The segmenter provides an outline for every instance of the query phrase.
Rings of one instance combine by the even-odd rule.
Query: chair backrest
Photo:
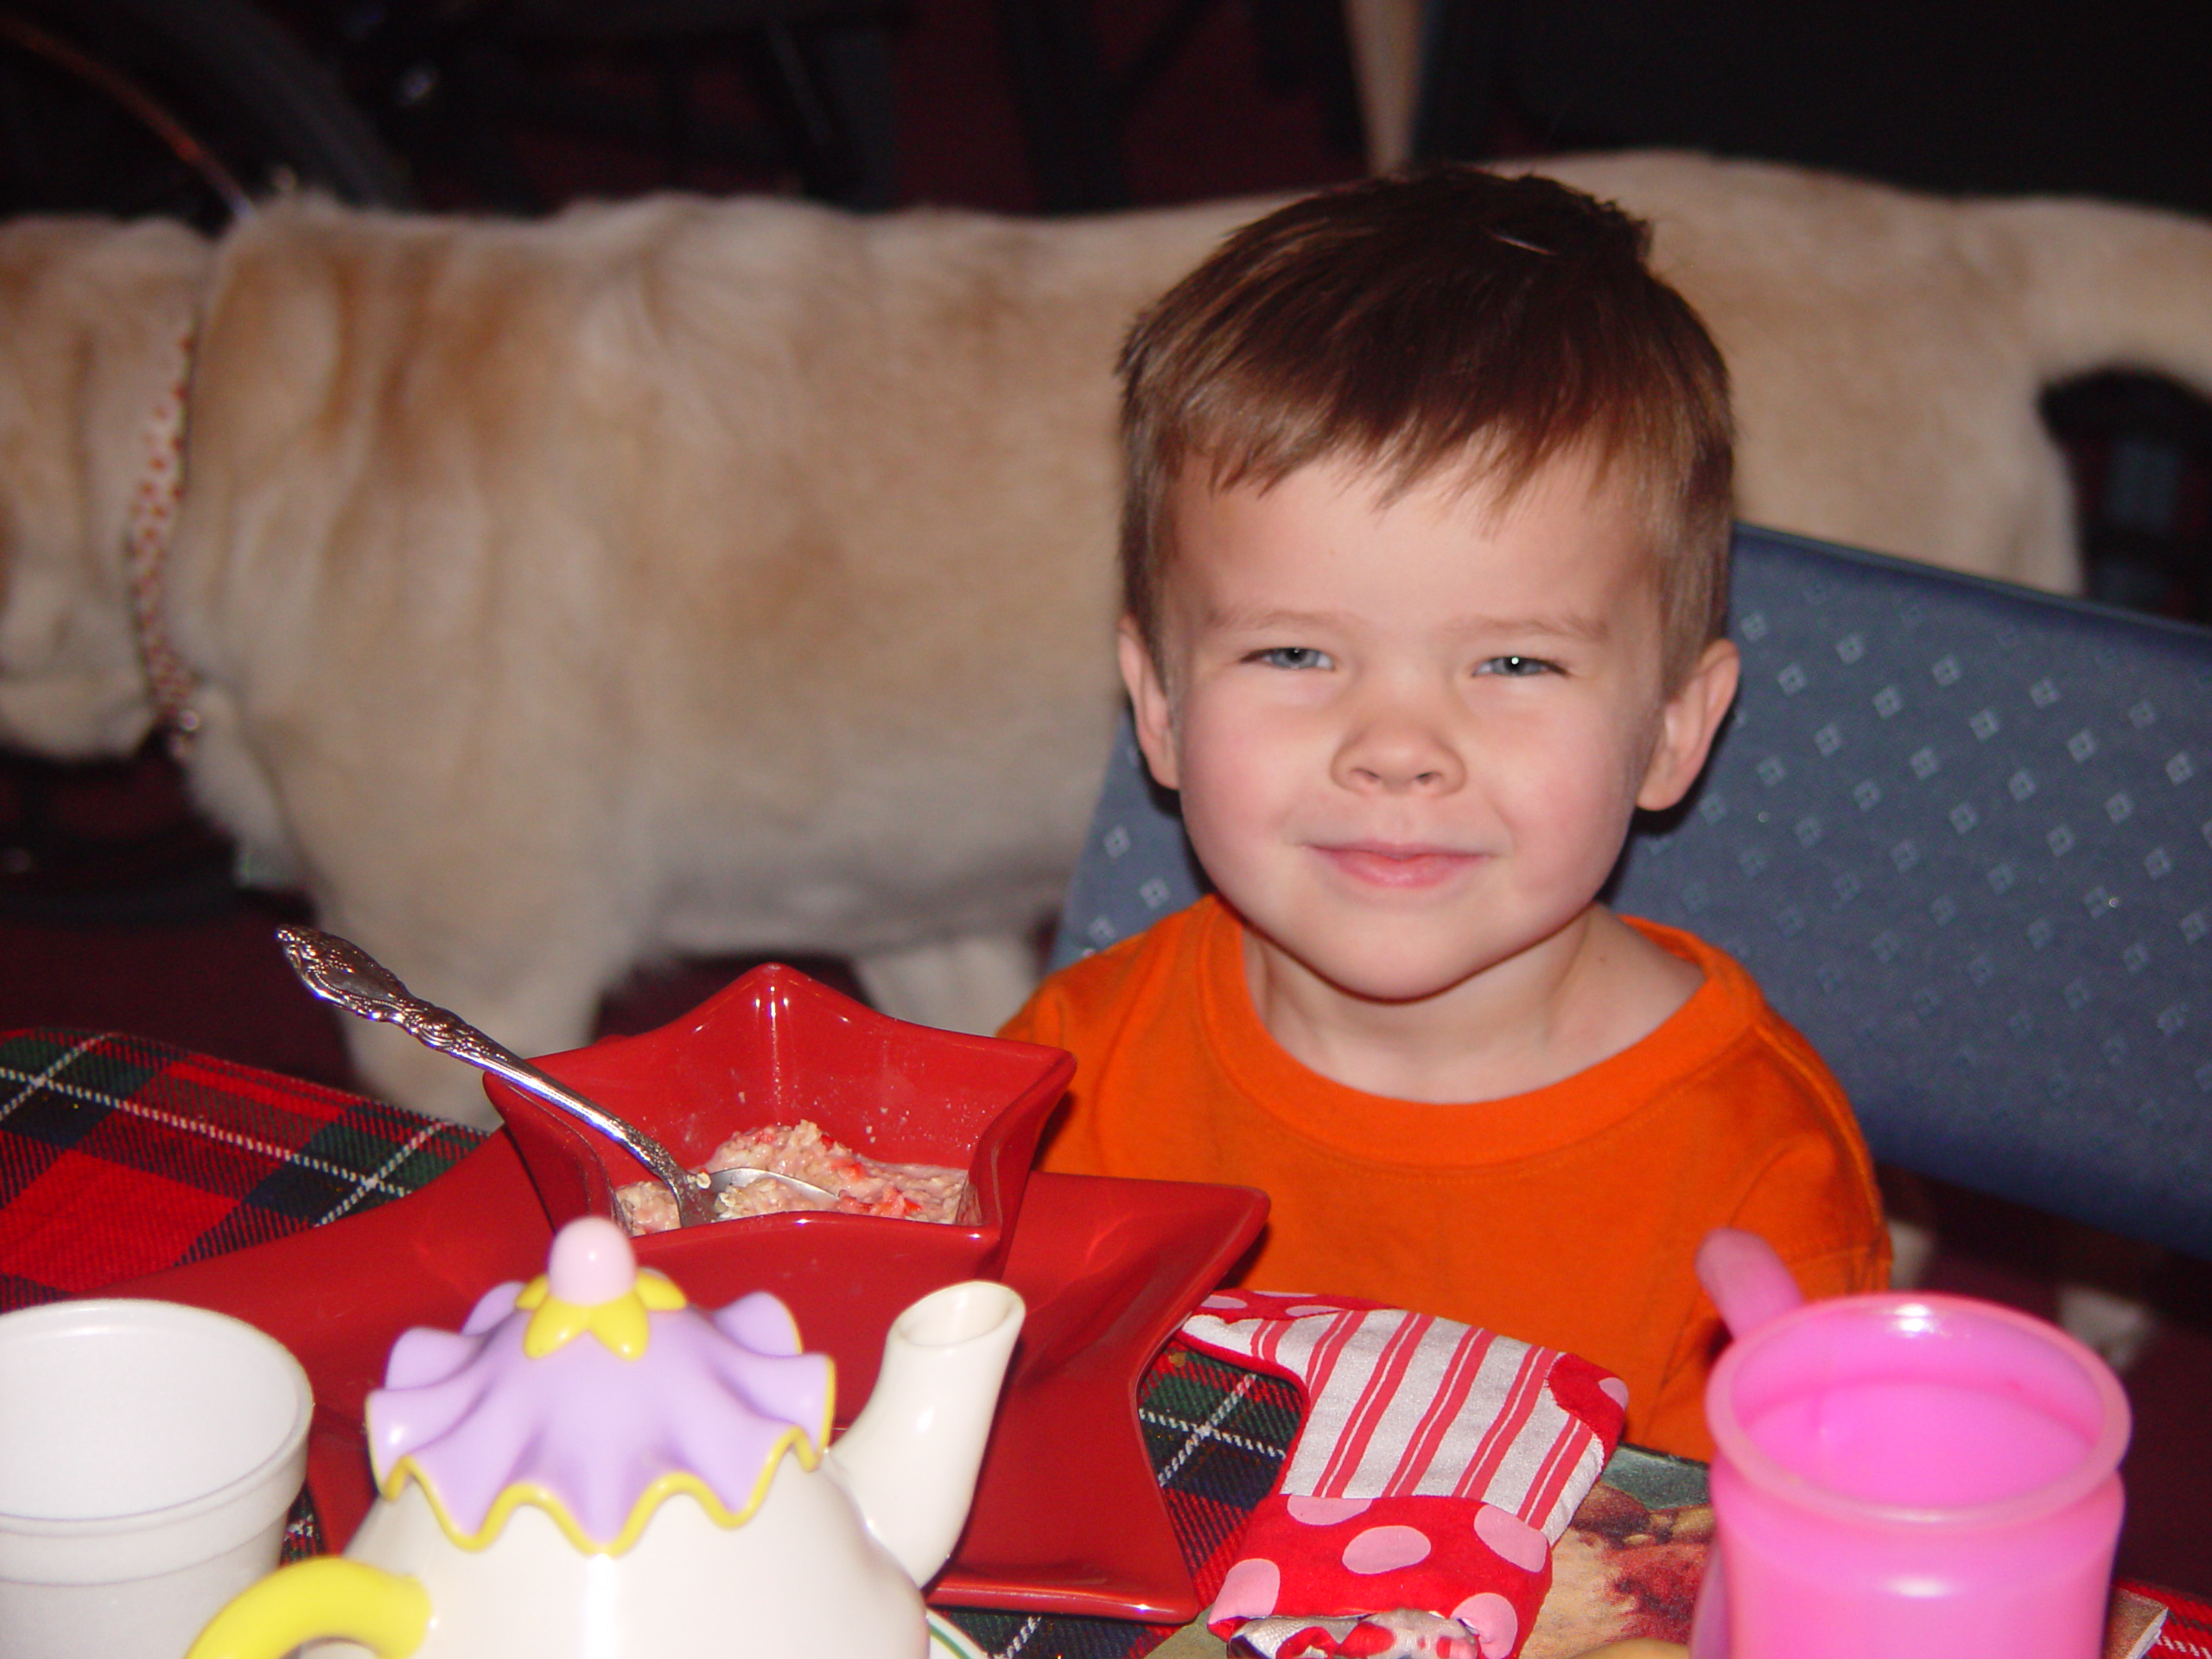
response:
[[[1732,632],[1745,653],[1743,690],[1699,787],[1681,808],[1637,829],[1607,894],[1617,908],[1694,931],[1744,962],[1777,1007],[1815,1044],[1849,1091],[1876,1156],[1885,1162],[2212,1258],[2212,632],[1745,526],[1737,532]],[[1130,934],[1203,891],[1170,797],[1150,785],[1125,726],[1061,923],[1055,965]]]

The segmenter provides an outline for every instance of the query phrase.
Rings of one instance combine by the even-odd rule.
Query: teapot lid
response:
[[[389,1501],[411,1479],[420,1485],[446,1535],[463,1548],[486,1548],[520,1504],[541,1507],[583,1553],[620,1554],[633,1544],[661,1500],[687,1491],[720,1526],[736,1527],[756,1510],[786,1451],[809,1470],[817,1466],[831,1427],[834,1368],[826,1355],[804,1353],[789,1309],[768,1292],[756,1292],[709,1314],[694,1307],[664,1274],[638,1268],[627,1236],[609,1220],[589,1216],[569,1223],[554,1238],[545,1274],[527,1285],[509,1281],[485,1294],[458,1333],[419,1327],[403,1333],[391,1351],[384,1386],[367,1398],[368,1440],[378,1488]]]

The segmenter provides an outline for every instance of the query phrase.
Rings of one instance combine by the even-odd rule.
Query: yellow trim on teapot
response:
[[[716,1525],[729,1529],[746,1523],[759,1509],[786,1452],[810,1472],[818,1467],[834,1422],[835,1370],[833,1363],[823,1392],[822,1419],[815,1433],[792,1424],[772,1444],[753,1487],[742,1505],[733,1510],[702,1478],[687,1471],[671,1471],[649,1483],[633,1504],[621,1530],[609,1541],[591,1537],[559,1496],[537,1482],[517,1481],[504,1488],[493,1500],[480,1527],[470,1533],[453,1520],[429,1476],[411,1454],[402,1458],[378,1484],[385,1499],[396,1502],[410,1478],[420,1488],[442,1531],[458,1548],[476,1552],[490,1546],[515,1510],[527,1504],[543,1510],[581,1554],[620,1556],[635,1544],[660,1503],[679,1493],[689,1493]]]

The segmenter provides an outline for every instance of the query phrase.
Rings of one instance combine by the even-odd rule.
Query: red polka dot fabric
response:
[[[1439,1659],[1512,1659],[1550,1584],[1550,1552],[1620,1437],[1626,1390],[1619,1380],[1581,1358],[1424,1314],[1338,1299],[1236,1290],[1211,1296],[1183,1330],[1192,1344],[1287,1377],[1306,1391],[1308,1411],[1276,1491],[1256,1509],[1207,1618],[1211,1630],[1276,1659],[1325,1656],[1437,1655]]]

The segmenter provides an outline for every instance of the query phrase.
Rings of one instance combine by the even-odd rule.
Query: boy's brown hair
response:
[[[1628,484],[1653,535],[1669,690],[1675,689],[1725,623],[1732,447],[1726,367],[1688,302],[1648,270],[1649,227],[1615,207],[1551,181],[1452,167],[1366,182],[1299,200],[1242,229],[1139,319],[1121,355],[1126,486],[1122,537],[1124,605],[1158,661],[1160,587],[1173,553],[1166,498],[1186,466],[1207,465],[1213,486],[1272,483],[1314,461],[1345,461],[1377,469],[1394,494],[1449,465],[1465,465],[1508,499],[1547,461],[1580,445]]]

